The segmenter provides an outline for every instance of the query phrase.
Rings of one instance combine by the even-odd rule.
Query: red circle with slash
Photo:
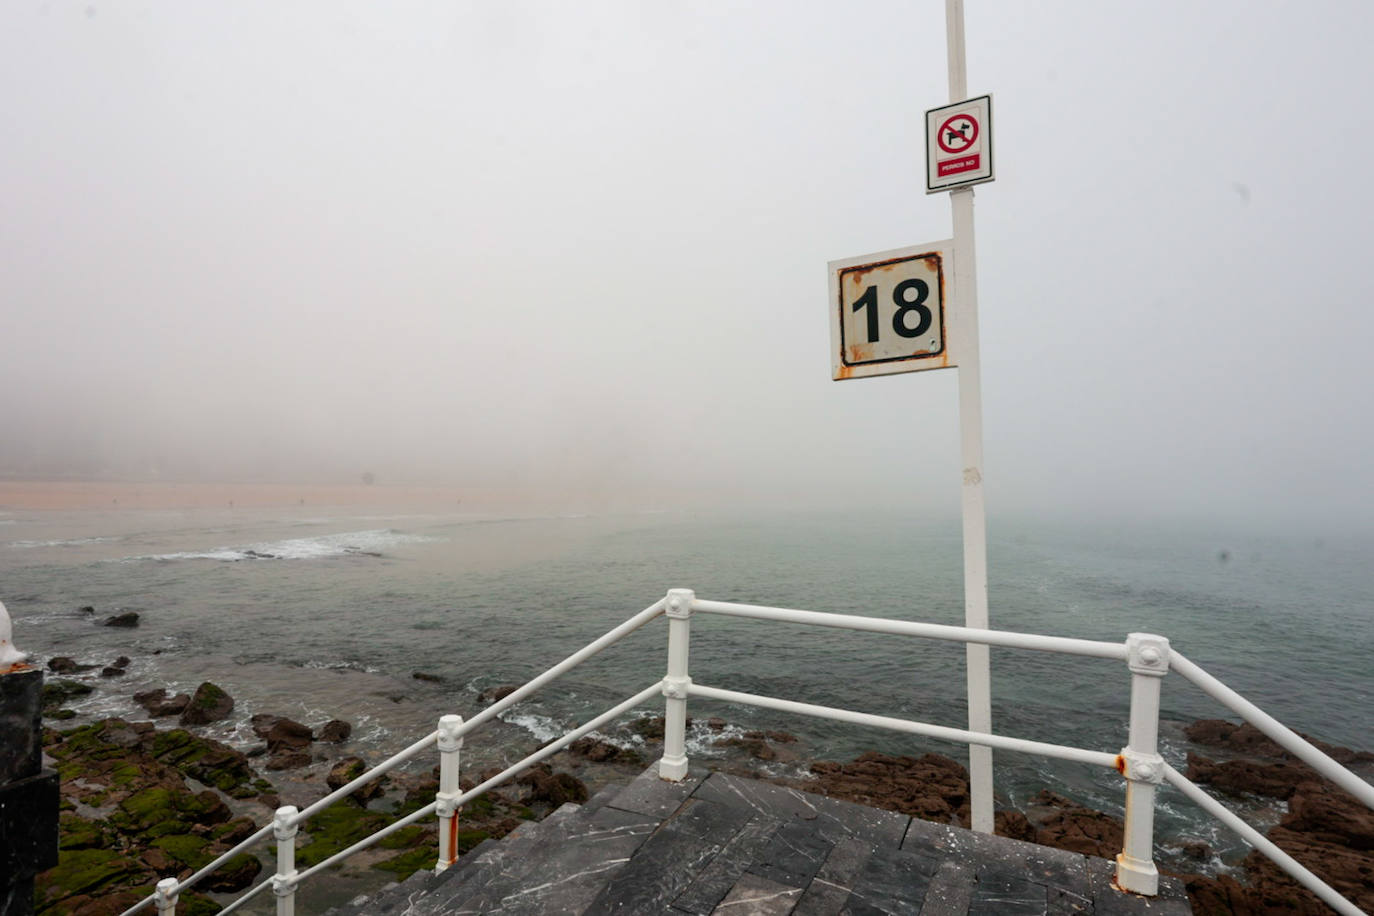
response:
[[[947,153],[958,154],[968,149],[978,137],[979,127],[977,120],[971,115],[966,113],[959,113],[948,118],[940,125],[936,139],[940,149]],[[966,121],[971,128],[970,136],[964,136],[964,131],[952,129],[951,125],[959,120]],[[947,136],[953,141],[960,141],[960,145],[954,146],[945,142]]]

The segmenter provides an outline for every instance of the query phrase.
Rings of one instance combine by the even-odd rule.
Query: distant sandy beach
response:
[[[226,484],[99,481],[28,481],[0,480],[0,509],[23,510],[137,509],[268,508],[282,506],[369,506],[393,508],[422,507],[451,510],[460,508],[466,500],[469,505],[490,506],[500,502],[502,494],[453,488],[365,485]]]

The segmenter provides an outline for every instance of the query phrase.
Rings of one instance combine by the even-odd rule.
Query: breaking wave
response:
[[[438,539],[426,536],[407,534],[390,529],[378,529],[260,543],[239,547],[223,547],[202,551],[192,551],[133,557],[127,559],[167,561],[204,559],[231,562],[254,560],[303,560],[333,558],[354,555],[383,556],[385,550],[402,544],[432,542]]]

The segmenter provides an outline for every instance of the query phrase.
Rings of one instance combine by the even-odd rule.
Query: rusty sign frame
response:
[[[839,380],[957,367],[957,363],[951,289],[954,272],[954,244],[951,239],[828,262],[831,334],[832,379]],[[846,340],[846,305],[843,280],[904,263],[924,259],[937,280],[932,299],[938,297],[938,327],[939,348],[922,350],[914,347],[907,353],[856,360],[850,352],[851,342]]]

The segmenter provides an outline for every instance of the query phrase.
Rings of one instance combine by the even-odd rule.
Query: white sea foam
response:
[[[203,551],[191,551],[132,557],[126,559],[169,561],[203,559],[233,562],[248,560],[302,560],[330,558],[352,555],[380,555],[385,550],[402,544],[432,542],[437,538],[399,532],[392,529],[377,529],[259,543],[240,547],[221,547]]]
[[[16,549],[77,546],[114,540],[118,539],[110,536],[102,536],[98,537],[91,537],[71,539],[43,540],[25,540],[10,542],[7,546]]]
[[[523,728],[532,734],[538,742],[545,743],[563,736],[569,729],[559,725],[557,721],[552,718],[536,714],[523,713],[508,714],[500,716],[501,720],[509,724]]]

